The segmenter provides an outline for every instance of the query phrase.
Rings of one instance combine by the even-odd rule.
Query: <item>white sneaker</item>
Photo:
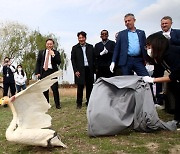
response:
[[[165,107],[161,105],[157,104],[155,104],[155,108],[158,110],[162,110],[166,108]]]

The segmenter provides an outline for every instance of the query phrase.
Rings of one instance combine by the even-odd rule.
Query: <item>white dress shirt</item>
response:
[[[168,39],[172,38],[171,37],[170,35],[171,29],[171,28],[166,32],[163,31],[163,35]]]
[[[86,45],[81,45],[82,51],[83,49],[84,62],[84,66],[88,66],[88,62],[86,54]]]

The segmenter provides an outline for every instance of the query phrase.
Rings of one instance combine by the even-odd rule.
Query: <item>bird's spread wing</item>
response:
[[[58,81],[58,78],[56,77],[60,76],[61,73],[58,71],[46,77],[41,80],[39,80],[24,90],[19,93],[18,92],[15,96],[15,100],[13,103],[14,106],[17,113],[18,119],[18,126],[22,128],[30,129],[35,128],[46,128],[51,126],[51,116],[47,114],[46,113],[50,107],[50,105],[47,101],[43,94],[43,92],[49,89],[54,83]]]

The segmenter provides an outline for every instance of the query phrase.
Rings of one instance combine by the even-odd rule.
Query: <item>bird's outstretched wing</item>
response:
[[[24,90],[20,92],[15,95],[15,100],[13,103],[14,106],[17,114],[18,119],[17,123],[20,128],[32,129],[33,128],[46,128],[51,126],[51,116],[47,114],[46,113],[50,107],[50,105],[43,94],[43,92],[49,89],[54,83],[58,81],[58,77],[61,75],[60,71],[58,71],[54,73],[40,80],[39,80]]]

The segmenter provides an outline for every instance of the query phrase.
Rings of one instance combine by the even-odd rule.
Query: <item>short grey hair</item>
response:
[[[164,20],[168,20],[169,19],[172,23],[172,18],[169,16],[164,16],[161,20],[161,21]]]
[[[135,18],[134,14],[130,13],[127,14],[123,17],[125,18],[129,16],[132,16],[135,20]]]

